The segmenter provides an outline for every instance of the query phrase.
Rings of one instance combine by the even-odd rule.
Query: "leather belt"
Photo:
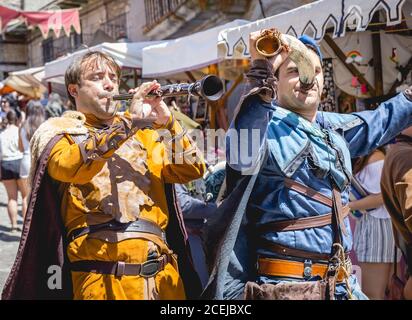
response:
[[[289,256],[296,257],[304,259],[317,260],[322,260],[326,262],[330,259],[330,254],[325,254],[307,251],[289,247],[278,244],[268,240],[264,238],[259,238],[256,243],[258,248],[264,249],[277,254],[285,256]]]
[[[299,279],[308,279],[315,276],[319,276],[323,279],[327,274],[328,268],[328,264],[324,264],[316,263],[312,264],[310,260],[303,262],[293,261],[280,259],[260,258],[258,260],[258,273],[262,275],[266,275],[278,277],[283,277]],[[341,282],[344,281],[344,273],[341,269],[337,275],[337,282]],[[350,265],[350,260],[348,260],[348,264]]]
[[[163,231],[158,225],[151,221],[144,219],[139,219],[129,223],[121,223],[115,220],[100,224],[92,225],[86,227],[78,228],[70,232],[68,236],[69,242],[71,242],[77,238],[82,236],[86,234],[93,233],[104,230],[118,231],[123,232],[138,232],[154,234],[155,235],[166,241],[165,233]]]
[[[157,259],[152,259],[140,264],[127,263],[123,262],[96,261],[88,260],[84,260],[73,262],[70,265],[71,271],[79,272],[83,272],[114,275],[118,277],[124,276],[134,276],[138,275],[147,278],[153,277],[159,272],[163,270],[167,263],[172,261],[171,255],[167,254],[163,254]]]
[[[257,226],[258,232],[262,233],[275,232],[291,231],[300,230],[308,228],[321,227],[332,224],[332,213],[322,215],[307,217],[295,219],[276,221]],[[344,206],[343,209],[343,218],[347,217],[350,210],[348,206]]]

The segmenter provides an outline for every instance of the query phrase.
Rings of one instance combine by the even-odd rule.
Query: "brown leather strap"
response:
[[[262,233],[275,232],[292,231],[305,229],[310,228],[321,227],[332,224],[332,213],[322,215],[307,217],[295,219],[278,221],[264,224],[264,225],[257,226],[258,232]],[[342,207],[342,217],[344,218],[348,215],[350,210],[348,206]]]
[[[342,231],[345,236],[348,236],[348,234],[344,221],[345,216],[344,215],[344,209],[342,206],[341,193],[335,188],[333,188],[333,192],[332,190],[336,203],[336,207],[338,220],[338,224],[340,225]]]
[[[286,256],[296,257],[304,259],[308,259],[318,261],[328,261],[330,257],[330,254],[324,254],[312,252],[307,251],[294,248],[288,247],[275,243],[264,238],[259,238],[257,241],[257,247],[263,249],[268,250],[276,254]]]
[[[309,187],[294,180],[287,178],[285,178],[284,183],[286,187],[304,195],[310,198],[326,205],[330,207],[332,207],[332,199],[325,195]]]
[[[149,220],[141,218],[135,221],[127,223],[121,223],[115,220],[99,224],[90,225],[85,227],[77,228],[73,230],[69,233],[68,237],[69,243],[80,237],[84,235],[98,232],[104,230],[108,230],[122,232],[140,232],[153,234],[164,240],[165,240],[165,234],[161,228],[155,223]]]
[[[100,261],[84,260],[73,262],[71,264],[71,271],[78,272],[83,272],[103,274],[110,274],[118,276],[116,277],[127,276],[134,276],[139,275],[147,278],[155,276],[159,272],[164,269],[167,263],[171,262],[173,260],[169,254],[163,254],[157,259],[149,260],[143,263],[139,264],[126,263],[121,261],[117,262],[111,261]]]
[[[81,152],[84,163],[88,163],[91,161],[98,160],[110,150],[114,150],[118,149],[121,143],[136,133],[138,129],[142,129],[151,126],[153,122],[153,118],[147,119],[131,119],[124,117],[120,117],[120,121],[104,129],[90,131],[87,139],[78,144]]]

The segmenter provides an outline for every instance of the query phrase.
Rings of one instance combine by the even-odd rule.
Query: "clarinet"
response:
[[[172,97],[184,95],[191,95],[195,96],[202,97],[210,101],[215,101],[221,98],[224,92],[224,88],[221,79],[213,75],[209,75],[193,83],[185,83],[165,85],[156,90],[149,92],[147,96],[152,97]],[[129,100],[133,98],[134,94],[119,94],[112,97],[113,100]]]

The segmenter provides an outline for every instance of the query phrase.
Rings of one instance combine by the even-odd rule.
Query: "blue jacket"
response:
[[[323,204],[285,187],[284,182],[286,176],[331,197],[331,177],[341,192],[343,206],[348,203],[351,172],[351,158],[368,154],[379,146],[387,143],[401,131],[412,124],[412,102],[402,93],[380,105],[378,109],[350,114],[319,112],[313,124],[296,114],[278,106],[275,101],[266,104],[257,94],[243,99],[236,117],[232,123],[227,138],[227,162],[233,171],[242,172],[253,167],[257,161],[257,157],[241,158],[245,153],[246,148],[259,150],[258,154],[262,155],[267,141],[268,155],[257,177],[240,230],[231,230],[229,225],[223,237],[236,238],[233,249],[226,246],[221,250],[232,250],[228,252],[218,252],[215,264],[215,275],[212,274],[205,297],[221,299],[232,299],[241,294],[246,281],[271,282],[271,278],[255,276],[255,254],[272,257],[277,255],[258,247],[254,253],[250,251],[246,226],[264,225],[269,222],[321,215],[330,213],[331,209]],[[311,252],[329,254],[332,246],[332,229],[327,226],[294,231],[274,232],[258,235],[256,230],[254,236],[264,236],[267,240],[286,246]],[[352,249],[352,235],[347,217],[345,223],[348,234],[343,237],[345,252]],[[258,134],[259,138],[252,143],[252,129],[259,129]],[[241,129],[249,133],[247,139],[241,133]],[[328,135],[332,144],[328,145],[325,141]],[[235,147],[235,142],[240,144],[239,148]],[[234,224],[228,218],[229,224]]]

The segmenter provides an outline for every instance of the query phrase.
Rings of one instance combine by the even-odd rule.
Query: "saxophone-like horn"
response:
[[[302,89],[307,91],[313,87],[315,82],[315,67],[310,57],[309,50],[304,44],[295,37],[285,34],[280,33],[278,30],[274,29],[263,30],[261,37],[256,40],[256,50],[262,55],[266,57],[272,57],[279,53],[283,48],[290,52],[289,58],[298,66],[299,78]]]

